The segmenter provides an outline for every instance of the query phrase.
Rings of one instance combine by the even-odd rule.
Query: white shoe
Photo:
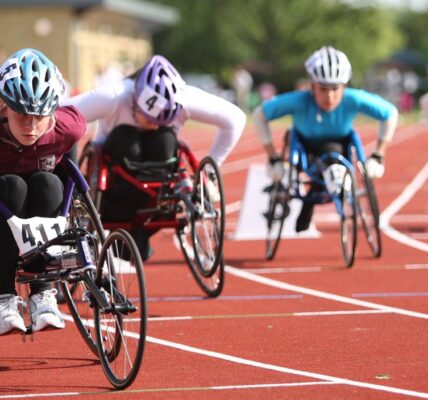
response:
[[[2,335],[10,332],[16,330],[24,332],[26,331],[26,327],[23,319],[20,314],[18,310],[18,304],[23,303],[22,297],[19,297],[12,294],[6,294],[4,295],[0,295],[0,335]]]
[[[32,321],[32,327],[33,331],[39,331],[48,327],[52,327],[60,329],[65,328],[65,323],[59,310],[56,299],[57,289],[50,289],[34,295],[30,296],[30,309]]]

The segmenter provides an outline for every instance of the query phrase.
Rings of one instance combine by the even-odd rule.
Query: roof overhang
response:
[[[26,7],[30,6],[34,7],[47,6],[66,6],[78,11],[84,12],[94,7],[100,7],[108,11],[132,17],[161,26],[172,26],[178,23],[180,17],[176,8],[148,1],[138,0],[140,1],[132,0],[18,0],[0,0],[0,6]]]

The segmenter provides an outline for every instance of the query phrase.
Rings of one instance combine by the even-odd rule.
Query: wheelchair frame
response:
[[[129,231],[136,228],[141,228],[145,230],[174,229],[184,256],[194,278],[203,291],[210,297],[217,297],[222,291],[224,284],[223,246],[225,225],[225,209],[223,187],[220,171],[214,160],[207,156],[199,162],[187,144],[178,140],[176,163],[152,162],[133,163],[137,176],[133,176],[124,166],[113,162],[109,156],[102,151],[101,145],[95,142],[89,142],[83,150],[79,164],[91,185],[91,194],[102,218],[102,196],[108,189],[111,174],[115,174],[151,198],[148,208],[138,210],[132,221],[112,222],[103,221],[105,229],[123,228]],[[220,198],[216,202],[210,199],[207,186],[209,180],[214,183]],[[167,173],[163,176],[157,175],[153,171],[163,170]],[[192,184],[183,183],[189,178]]]
[[[106,237],[92,201],[88,193],[89,187],[75,164],[67,158],[63,158],[60,164],[66,174],[63,203],[60,216],[68,218],[68,227],[56,237],[35,243],[32,249],[19,256],[16,280],[19,289],[24,284],[47,282],[59,282],[69,309],[79,331],[91,351],[99,357],[104,373],[112,385],[119,389],[126,388],[134,381],[139,371],[143,357],[146,337],[147,314],[145,280],[142,262],[135,243],[127,232],[120,230],[113,231]],[[122,265],[124,253],[128,254],[134,273],[123,276]],[[14,216],[6,205],[0,201],[0,212],[7,220]],[[33,335],[31,314],[27,307],[30,322],[24,335]],[[49,253],[53,246],[61,247],[61,253]],[[83,287],[82,298],[76,296],[78,286]],[[83,314],[81,304],[86,304],[89,311]],[[125,321],[130,320],[129,316],[138,321],[133,325]],[[89,224],[79,226],[81,221],[89,222]],[[48,222],[57,218],[46,218]],[[36,229],[43,228],[41,223]],[[82,212],[82,207],[86,210],[86,214]],[[24,311],[22,307],[21,312],[24,317]],[[129,277],[129,282],[123,283]],[[29,292],[26,286],[27,298]],[[132,294],[125,291],[132,290]]]
[[[373,185],[365,170],[365,155],[360,138],[354,130],[350,133],[347,152],[347,157],[335,152],[325,153],[310,162],[305,149],[300,140],[297,132],[291,130],[289,165],[290,163],[289,173],[284,182],[273,182],[269,200],[269,208],[266,214],[268,233],[266,244],[266,257],[270,260],[274,258],[279,245],[283,225],[288,213],[288,201],[295,198],[305,202],[316,204],[334,203],[341,222],[341,242],[342,252],[346,266],[351,267],[354,263],[357,238],[357,215],[359,215],[371,250],[375,257],[379,257],[381,253],[381,243],[379,225],[379,214],[376,196]],[[329,193],[324,180],[323,173],[332,162],[343,165],[352,184],[350,188],[344,188],[334,193]],[[284,159],[288,143],[284,142],[282,155]],[[315,191],[309,189],[316,186]],[[304,180],[301,175],[305,175]]]

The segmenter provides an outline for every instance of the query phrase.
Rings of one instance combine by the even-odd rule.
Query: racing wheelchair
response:
[[[289,212],[288,204],[291,199],[295,199],[314,204],[323,204],[333,202],[340,219],[340,236],[342,252],[346,267],[352,267],[354,262],[357,240],[357,224],[359,215],[370,249],[374,257],[381,257],[381,238],[379,226],[379,210],[374,186],[367,174],[365,164],[366,158],[360,138],[355,131],[351,132],[347,147],[347,156],[334,152],[325,153],[313,159],[309,158],[296,132],[290,130],[289,137],[285,135],[281,156],[284,161],[289,139],[289,164],[288,173],[282,181],[273,182],[269,192],[268,210],[265,214],[267,225],[266,258],[270,260],[274,258],[280,242],[282,229]]]
[[[224,271],[223,248],[225,225],[225,208],[222,179],[218,166],[211,157],[205,157],[199,162],[187,144],[179,140],[176,156],[166,161],[158,162],[137,162],[124,159],[122,163],[115,162],[102,150],[102,146],[95,142],[88,142],[84,148],[79,160],[80,169],[89,183],[91,196],[101,217],[105,229],[121,228],[128,231],[136,227],[148,231],[154,231],[167,228],[174,229],[184,257],[196,282],[209,297],[217,297],[222,291],[224,284]],[[103,200],[111,180],[119,177],[148,198],[148,206],[138,210],[130,221],[108,222],[103,219]]]
[[[52,282],[60,286],[67,306],[79,332],[91,351],[99,357],[104,373],[112,385],[119,389],[127,388],[135,379],[142,363],[146,337],[147,314],[145,281],[142,261],[136,245],[131,236],[124,230],[115,230],[106,236],[89,193],[89,187],[75,164],[65,157],[58,166],[58,173],[64,181],[64,199],[60,215],[55,218],[36,217],[23,220],[12,214],[4,204],[0,202],[0,212],[7,220],[19,249],[19,254],[16,278],[18,293],[29,300],[29,283]],[[33,335],[30,308],[21,305],[20,312],[28,325],[23,337]]]

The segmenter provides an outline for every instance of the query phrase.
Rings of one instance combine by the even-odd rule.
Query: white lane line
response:
[[[299,286],[286,283],[261,276],[245,271],[240,270],[231,266],[226,266],[226,271],[232,275],[272,287],[308,295],[334,301],[382,311],[389,312],[406,316],[424,319],[428,319],[428,314],[407,310],[395,307],[388,306],[365,301],[325,292]]]
[[[268,318],[302,317],[319,316],[331,316],[354,315],[362,315],[375,314],[390,313],[382,310],[345,310],[343,311],[327,311],[307,312],[285,313],[270,313],[248,314],[238,314],[216,315],[181,316],[163,317],[156,317],[148,318],[148,321],[154,322],[175,321],[205,320],[214,319],[223,319]]]
[[[346,385],[386,392],[405,395],[413,397],[428,399],[428,393],[414,391],[410,390],[358,381],[305,371],[275,365],[242,358],[218,352],[201,349],[193,346],[185,345],[170,341],[152,337],[147,337],[147,341],[156,344],[180,350],[202,355],[230,362],[273,371],[316,379],[333,383]]]
[[[417,123],[406,126],[400,127],[396,130],[392,141],[388,147],[394,146],[422,134],[426,133],[426,129],[419,129],[425,126],[420,123]],[[367,151],[367,148],[374,148],[377,142],[377,139],[363,146]]]
[[[380,217],[380,226],[384,233],[393,239],[401,243],[428,253],[428,244],[412,238],[398,231],[391,226],[390,223],[391,218],[407,203],[412,199],[416,192],[422,188],[428,178],[428,162],[424,166],[415,177],[404,189],[401,193],[382,213]]]
[[[334,382],[321,382],[317,381],[315,382],[299,382],[293,383],[271,384],[253,384],[249,385],[221,386],[214,386],[208,387],[208,389],[221,390],[241,389],[262,388],[267,388],[290,387],[308,386],[321,385],[330,385],[337,384]]]
[[[358,387],[380,391],[405,395],[413,397],[428,399],[428,393],[420,392],[404,389],[363,382],[321,374],[300,370],[270,364],[247,359],[213,351],[211,351],[195,347],[153,337],[147,336],[145,341],[155,344],[179,350],[201,355],[243,365],[289,374],[330,382],[334,384],[340,384]],[[131,332],[123,331],[124,335],[133,338],[138,339],[139,335]]]
[[[11,395],[0,395],[0,399],[12,399],[31,398],[49,397],[66,396],[77,396],[85,394],[87,394],[83,392],[60,392],[56,393],[37,393],[31,394]]]
[[[307,382],[283,383],[258,384],[238,385],[210,386],[201,387],[197,386],[191,387],[178,387],[158,388],[136,389],[129,389],[125,391],[115,393],[122,394],[120,393],[127,394],[125,393],[133,394],[138,393],[181,392],[199,391],[222,390],[253,389],[267,388],[296,387],[330,385],[337,384],[334,382],[311,381]],[[107,395],[112,392],[102,391],[97,392],[70,392],[23,394],[19,395],[0,395],[0,399],[11,399],[32,398],[68,396],[97,395]]]
[[[426,214],[399,214],[401,215],[397,215],[393,216],[393,219],[394,223],[417,223],[415,222],[423,223],[427,223],[428,221],[428,215]]]
[[[235,201],[235,202],[228,204],[225,207],[225,215],[230,214],[240,210],[241,206],[241,201]]]
[[[428,264],[406,264],[405,267],[405,269],[412,270],[424,269],[428,269]]]
[[[322,271],[322,267],[291,267],[283,268],[279,267],[277,268],[271,268],[249,269],[242,269],[242,270],[251,272],[255,273],[266,274],[287,273],[313,272],[318,272]]]
[[[258,162],[265,163],[265,158],[264,154],[259,154],[252,156],[247,157],[232,161],[233,162],[225,163],[221,168],[222,176],[233,173],[248,170],[251,164]]]

